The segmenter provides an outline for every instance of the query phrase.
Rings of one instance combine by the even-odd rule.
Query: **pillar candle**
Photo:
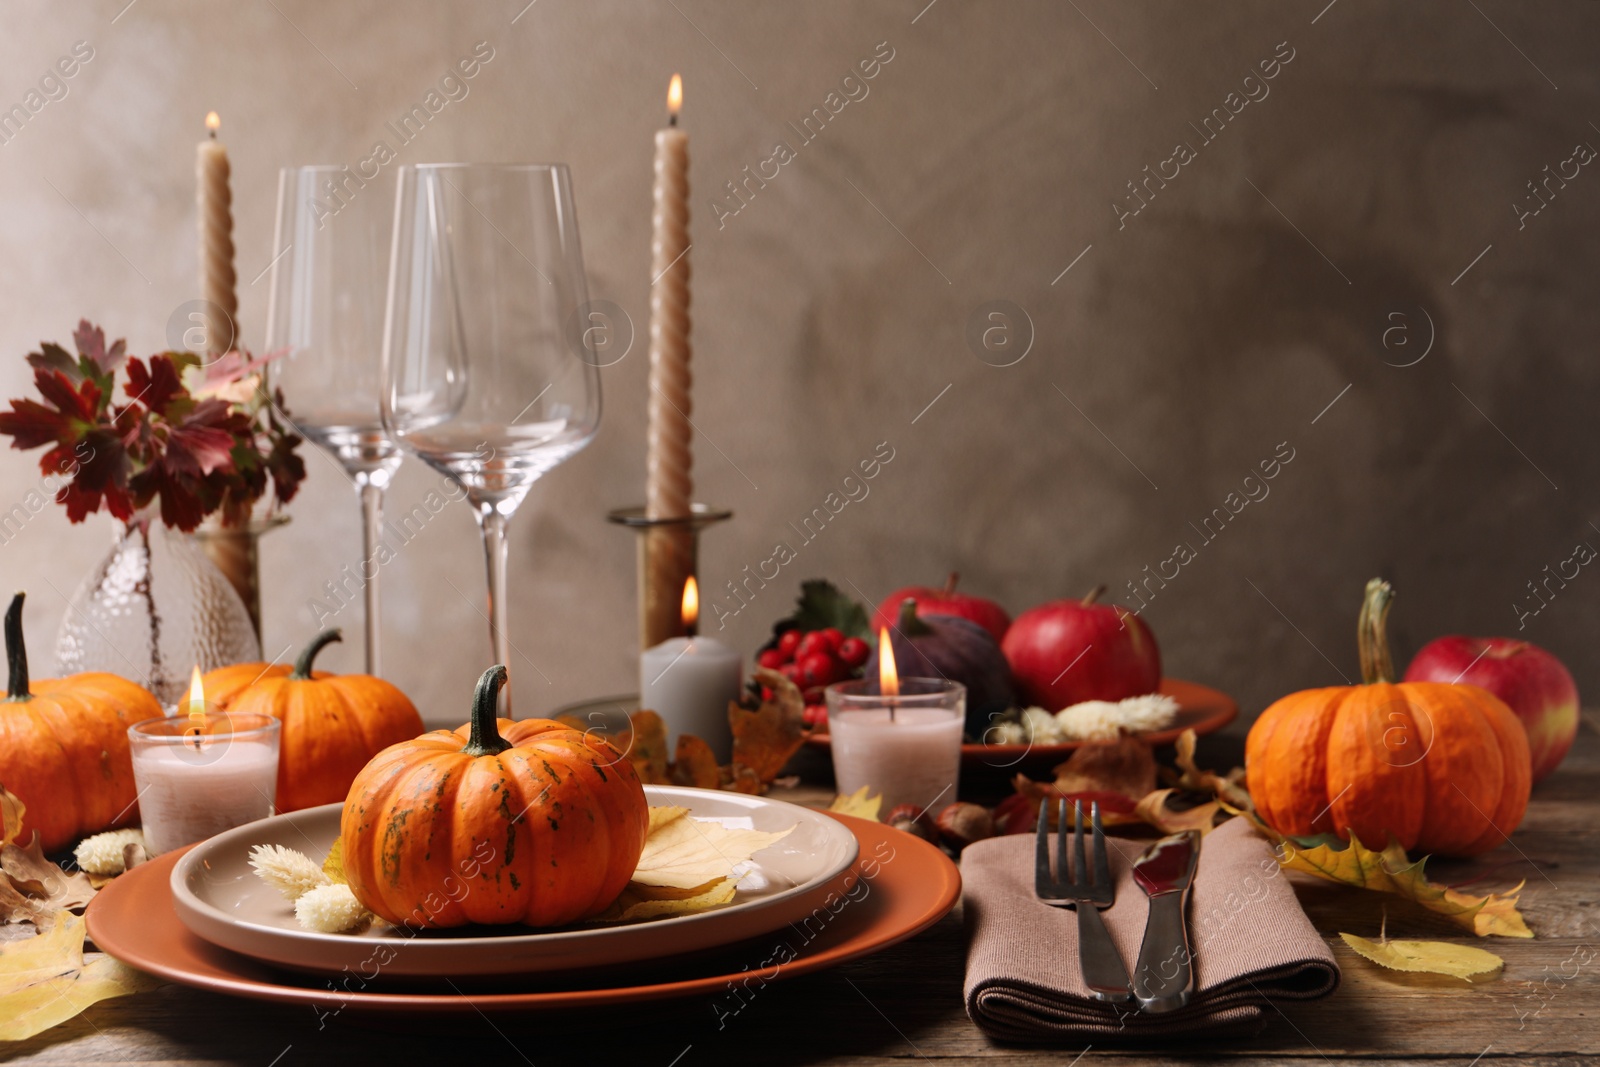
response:
[[[728,713],[729,702],[739,699],[743,680],[741,656],[722,642],[694,634],[698,618],[698,589],[692,576],[684,586],[682,605],[683,624],[689,635],[670,638],[644,651],[640,659],[640,707],[659,713],[669,732],[669,750],[675,751],[678,735],[692,734],[706,741],[721,764],[731,760],[732,737]]]
[[[206,325],[207,350],[216,354],[237,347],[237,303],[231,207],[230,166],[225,146],[216,138],[221,121],[214,110],[206,118],[208,137],[198,144],[196,165],[199,236],[200,296],[209,304],[208,317],[216,317]]]

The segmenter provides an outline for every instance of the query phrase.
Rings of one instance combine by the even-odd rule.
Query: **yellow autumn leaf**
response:
[[[322,865],[322,870],[330,883],[338,885],[348,885],[348,880],[345,872],[342,855],[342,838],[336,838],[333,843],[327,856]]]
[[[1434,973],[1466,979],[1499,971],[1505,964],[1502,958],[1485,950],[1447,942],[1402,940],[1377,942],[1342,932],[1340,936],[1352,950],[1369,960],[1387,968],[1400,971]]]
[[[0,1041],[21,1041],[72,1018],[99,1001],[152,988],[159,982],[103,955],[85,964],[83,953],[85,927],[82,918],[62,910],[48,929],[32,938],[0,944]]]
[[[1396,895],[1413,901],[1480,936],[1495,936],[1529,938],[1534,936],[1516,906],[1523,882],[1504,894],[1474,896],[1427,881],[1424,872],[1425,858],[1412,862],[1396,841],[1380,852],[1368,849],[1352,833],[1347,847],[1337,849],[1325,844],[1300,849],[1291,839],[1279,837],[1279,864],[1286,869],[1303,871],[1334,882]]]
[[[730,902],[735,894],[736,880],[731,878],[723,878],[702,886],[697,886],[687,890],[631,883],[608,910],[591,921],[606,923],[625,922],[689,914],[709,909]]]
[[[631,881],[647,885],[689,889],[732,877],[735,867],[748,860],[757,852],[779,841],[793,830],[792,826],[782,832],[769,832],[750,829],[731,829],[715,822],[693,819],[684,808],[651,808],[649,833]]]
[[[852,794],[836,796],[828,810],[875,821],[879,821],[882,802],[882,794],[869,796],[869,786],[863,786]]]

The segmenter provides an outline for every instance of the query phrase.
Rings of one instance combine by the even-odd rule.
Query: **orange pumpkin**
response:
[[[1347,839],[1352,833],[1376,849],[1392,837],[1408,850],[1467,857],[1497,847],[1521,823],[1529,798],[1532,777],[1529,747],[1523,724],[1503,701],[1476,686],[1425,682],[1395,683],[1386,637],[1386,622],[1394,591],[1385,581],[1369,581],[1357,630],[1364,685],[1307,690],[1286,696],[1267,708],[1249,731],[1246,752],[1247,782],[1259,816],[1274,830],[1293,836],[1333,833]]]
[[[262,663],[237,664],[210,671],[202,680],[207,700],[223,711],[265,713],[281,720],[280,760],[275,802],[276,811],[285,812],[342,801],[358,772],[375,755],[392,744],[415,737],[425,729],[416,708],[397,687],[382,679],[366,675],[337,676],[313,669],[314,658],[327,644],[342,640],[341,632],[334,628],[317,636],[302,652],[293,668]]]
[[[151,693],[131,681],[109,673],[89,672],[62,679],[30,680],[21,619],[25,594],[18,592],[11,603],[3,622],[10,679],[5,704],[0,709],[0,783],[26,805],[20,844],[30,841],[28,831],[37,832],[44,852],[58,851],[85,835],[133,823],[138,815],[127,729],[136,722],[163,716],[162,708]]]
[[[390,922],[417,927],[452,927],[471,923],[546,926],[572,922],[601,912],[619,896],[638,864],[648,827],[648,807],[641,783],[628,760],[604,740],[545,719],[496,720],[498,693],[507,676],[504,665],[486,671],[477,685],[470,723],[454,731],[438,730],[385,750],[360,773],[345,803],[341,821],[342,861],[351,889],[362,905]]]

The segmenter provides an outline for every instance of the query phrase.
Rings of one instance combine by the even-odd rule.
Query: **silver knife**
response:
[[[1149,914],[1138,961],[1131,986],[1142,1011],[1153,1013],[1170,1012],[1186,1006],[1193,990],[1193,969],[1185,918],[1185,907],[1200,848],[1201,834],[1193,829],[1157,841],[1135,861],[1131,874],[1149,898]]]

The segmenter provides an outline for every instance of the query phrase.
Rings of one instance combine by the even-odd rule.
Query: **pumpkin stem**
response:
[[[1387,637],[1387,619],[1395,593],[1392,586],[1381,578],[1374,578],[1367,583],[1364,599],[1358,622],[1358,647],[1363,678],[1365,684],[1392,683],[1396,677]]]
[[[484,672],[477,684],[471,712],[469,742],[461,751],[465,754],[475,757],[496,754],[514,747],[499,735],[497,725],[498,695],[508,676],[507,668],[503,665],[495,665]]]
[[[32,699],[27,655],[22,626],[22,611],[26,593],[18,591],[15,595],[5,615],[4,636],[9,669],[7,702],[25,702]]]
[[[1098,585],[1082,598],[1081,605],[1085,607],[1092,606],[1107,590],[1106,585]]]
[[[942,590],[942,596],[949,597],[954,593],[959,580],[959,572],[955,571],[951,571]]]
[[[916,600],[908,597],[902,603],[896,627],[901,634],[909,638],[929,635],[934,631],[918,617]]]
[[[298,658],[289,678],[293,680],[310,680],[313,676],[313,662],[316,657],[329,643],[342,642],[342,631],[338,628],[332,628],[317,635],[306,647]]]

